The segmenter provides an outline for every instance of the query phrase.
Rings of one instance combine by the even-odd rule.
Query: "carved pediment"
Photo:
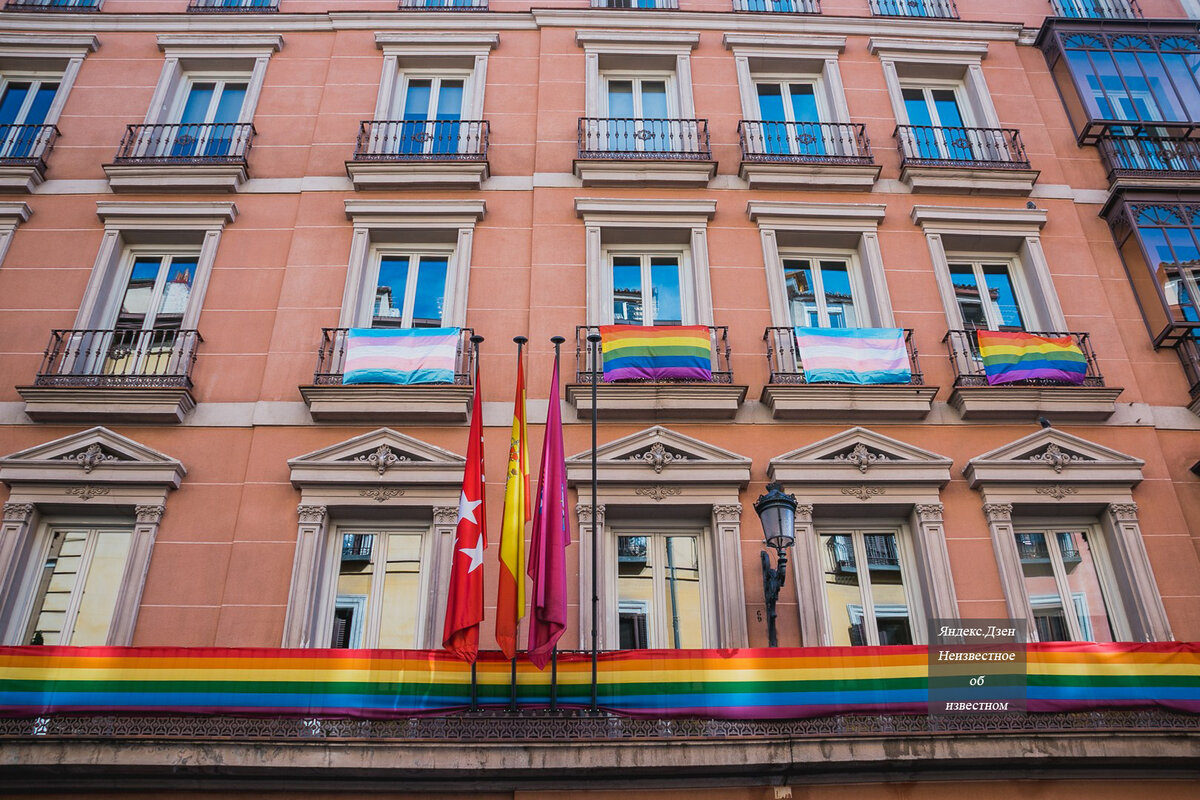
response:
[[[1144,461],[1055,428],[1045,428],[970,460],[963,472],[972,488],[981,483],[1025,482],[1054,483],[1101,483],[1131,486],[1141,481]]]
[[[598,447],[596,452],[600,481],[634,483],[657,482],[718,482],[744,484],[748,482],[751,459],[661,426],[655,426]],[[584,451],[567,458],[568,480],[573,483],[590,481],[591,451]]]
[[[949,482],[951,459],[861,427],[856,427],[777,457],[769,463],[768,474],[772,479],[788,483],[845,483],[882,482],[935,483],[940,487]]]
[[[163,484],[177,489],[186,470],[180,461],[103,427],[98,426],[56,440],[17,452],[0,459],[0,480],[11,487],[18,484],[50,483],[127,484]]]
[[[388,428],[382,428],[289,460],[292,485],[363,483],[461,483],[465,457]]]

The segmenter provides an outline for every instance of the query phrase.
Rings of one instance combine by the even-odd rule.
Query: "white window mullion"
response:
[[[382,615],[382,608],[387,560],[387,531],[374,531],[372,552],[371,556],[372,572],[367,605],[367,618],[364,622],[364,640],[363,647],[370,649],[378,647]]]
[[[78,617],[90,565],[97,545],[98,533],[95,529],[90,529],[85,533],[84,546],[79,556],[79,563],[74,582],[65,611],[60,635],[59,644],[64,645],[69,645],[73,636],[75,624]],[[64,532],[64,541],[68,533]]]
[[[857,567],[857,573],[863,612],[863,626],[864,644],[877,647],[879,643],[878,631],[870,579],[870,573],[868,557],[865,545],[865,538],[861,529],[851,532],[851,541]]]
[[[1051,528],[1047,528],[1043,535],[1047,550],[1070,640],[1075,641],[1083,641],[1084,637],[1079,621],[1074,599],[1066,574],[1061,550],[1058,539],[1058,532]]]

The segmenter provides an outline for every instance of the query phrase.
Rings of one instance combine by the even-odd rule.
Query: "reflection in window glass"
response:
[[[131,535],[130,530],[93,529],[55,529],[50,532],[50,545],[35,593],[35,601],[23,642],[27,644],[55,644],[83,646],[106,644],[123,576]]]
[[[851,531],[845,533],[823,534],[820,538],[825,568],[825,590],[830,618],[831,644],[838,646],[909,644],[913,642],[911,615],[896,534],[879,532]]]
[[[1195,206],[1138,205],[1131,208],[1140,241],[1149,262],[1149,266],[1159,285],[1173,320],[1179,322],[1200,322],[1200,241],[1194,220],[1200,217]]]
[[[792,324],[798,326],[832,328],[852,328],[861,326],[855,307],[855,293],[849,265],[845,260],[829,259],[785,258],[783,262],[785,287],[791,312]]]
[[[1112,642],[1114,638],[1108,611],[1108,603],[1098,572],[1088,533],[1082,530],[1024,531],[1015,534],[1018,552],[1021,560],[1024,583],[1039,641],[1081,641]]]
[[[956,301],[966,329],[1013,330],[1022,330],[1026,328],[1010,266],[1006,264],[969,262],[948,264]]]
[[[649,533],[644,535],[623,535],[616,538],[617,556],[618,633],[620,648],[627,649],[641,647],[664,648],[700,648],[704,646],[703,625],[704,610],[698,534],[680,534]]]
[[[372,314],[372,327],[380,328],[389,327],[406,328],[439,327],[442,322],[445,289],[448,271],[448,256],[436,254],[407,255],[385,255],[381,257]]]
[[[417,646],[418,639],[422,534],[401,532],[356,532],[342,533],[331,641],[330,646],[337,648],[412,648]]]
[[[683,306],[681,292],[680,258],[674,255],[612,255],[613,320],[615,324],[683,325]]]

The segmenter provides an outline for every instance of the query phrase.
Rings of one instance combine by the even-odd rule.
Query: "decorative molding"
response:
[[[886,491],[885,487],[875,486],[857,486],[853,487],[842,487],[840,491],[844,495],[856,497],[864,502],[872,497],[884,495]]]
[[[860,473],[866,473],[869,468],[878,463],[883,463],[893,461],[890,457],[881,453],[872,453],[861,441],[848,453],[844,453],[834,456],[833,461],[853,464],[858,467]]]
[[[7,522],[26,522],[31,517],[35,507],[33,503],[4,503],[3,510],[3,520]]]
[[[653,467],[655,473],[661,473],[665,467],[676,461],[688,460],[688,456],[668,452],[662,442],[655,442],[646,452],[631,454],[624,460],[641,462]]]
[[[441,525],[452,525],[457,523],[458,517],[458,508],[455,506],[433,506],[432,511],[434,524]]]
[[[591,525],[593,521],[592,518],[592,507],[590,503],[578,503],[575,508],[576,514],[580,525]],[[599,503],[596,508],[600,522],[602,525],[605,513],[605,506]]]
[[[1011,522],[1013,506],[1011,503],[986,503],[982,508],[989,523],[994,523]]]
[[[1077,494],[1078,490],[1071,486],[1063,486],[1059,484],[1055,484],[1051,486],[1040,486],[1035,488],[1035,493],[1052,497],[1058,500],[1062,500],[1069,495]]]
[[[411,460],[406,456],[395,454],[388,445],[384,444],[378,447],[375,451],[369,454],[359,455],[355,461],[369,464],[377,469],[380,476],[384,475],[388,468],[396,464]]]
[[[97,496],[109,495],[112,488],[105,486],[84,485],[86,486],[79,486],[69,487],[65,490],[65,494],[79,497],[80,500],[87,501]]]
[[[944,506],[940,503],[932,503],[928,504],[916,504],[914,508],[920,522],[934,523],[943,521]]]
[[[109,461],[117,461],[117,456],[104,453],[99,444],[92,444],[83,452],[61,456],[62,461],[76,462],[85,473],[90,473],[96,466],[100,466]]]
[[[719,523],[739,523],[743,512],[742,504],[737,504],[714,504],[713,509],[714,519]]]
[[[165,506],[161,505],[137,505],[135,508],[136,521],[140,524],[152,524],[156,525],[160,523],[162,516],[165,511]]]
[[[796,505],[795,518],[795,522],[807,523],[811,523],[814,510],[814,505],[810,503],[801,503]]]
[[[656,485],[645,487],[638,487],[634,490],[636,495],[648,497],[656,501],[661,501],[668,496],[677,496],[682,493],[682,489],[676,486],[665,486],[661,484],[654,484]]]
[[[1137,522],[1137,517],[1138,507],[1136,503],[1114,503],[1109,505],[1108,509],[1114,520],[1120,522]]]
[[[299,518],[301,524],[319,524],[323,522],[327,513],[327,509],[325,506],[313,505],[299,505],[297,509]]]
[[[1030,455],[1026,460],[1044,463],[1054,469],[1056,473],[1061,473],[1063,469],[1077,462],[1093,460],[1086,457],[1072,454],[1064,451],[1055,443],[1050,443],[1043,453]]]
[[[404,490],[397,487],[388,487],[380,486],[378,487],[359,489],[359,496],[372,498],[381,503],[404,494]]]

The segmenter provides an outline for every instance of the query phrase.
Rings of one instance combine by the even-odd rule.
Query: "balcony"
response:
[[[374,542],[374,534],[344,534],[342,542],[341,561],[344,564],[348,562],[352,564],[364,564],[370,561]]]
[[[1185,336],[1179,340],[1176,349],[1183,367],[1189,385],[1191,401],[1188,407],[1195,414],[1200,415],[1200,342],[1191,336]]]
[[[1143,14],[1136,0],[1050,0],[1056,17],[1079,19],[1141,19]]]
[[[398,8],[402,11],[432,10],[439,11],[488,11],[488,0],[400,0]]]
[[[103,165],[113,192],[130,191],[235,191],[247,178],[247,158],[255,132],[252,123],[219,123],[215,124],[173,124],[129,125],[112,164]]]
[[[1016,540],[1017,549],[1022,564],[1049,564],[1050,558],[1048,546],[1043,535],[1033,536],[1018,534]],[[1068,564],[1080,562],[1081,558],[1080,552],[1075,544],[1074,535],[1068,532],[1057,533],[1059,550],[1064,562]]]
[[[1039,172],[1031,169],[1018,131],[1014,129],[943,127],[900,125],[894,130],[901,156],[901,179],[916,192],[928,191],[968,194],[1030,195]]]
[[[712,361],[712,381],[637,381],[599,382],[596,387],[596,405],[598,418],[608,420],[672,421],[703,419],[708,420],[728,420],[734,417],[747,391],[747,386],[733,384],[727,326],[709,327]],[[592,411],[592,390],[593,368],[598,375],[602,370],[590,353],[586,337],[591,333],[600,333],[597,326],[576,326],[576,369],[575,382],[566,386],[566,399],[575,407],[580,418],[590,418]]]
[[[591,0],[591,8],[618,9],[678,10],[678,0]]]
[[[905,339],[912,378],[908,384],[868,384],[810,383],[806,380],[794,329],[789,327],[770,327],[763,333],[769,372],[769,382],[762,390],[761,401],[769,408],[774,419],[789,420],[829,419],[833,420],[924,419],[930,412],[938,388],[925,386],[911,330],[905,329]]]
[[[1200,140],[1182,137],[1118,135],[1107,134],[1100,137],[1097,142],[1101,158],[1108,171],[1108,179],[1114,188],[1192,188],[1200,177]]]
[[[1115,414],[1115,401],[1124,389],[1106,387],[1087,333],[1063,332],[1028,332],[1041,337],[1071,337],[1084,355],[1088,367],[1083,385],[1074,385],[1036,379],[989,386],[975,331],[950,330],[944,338],[956,376],[949,402],[964,419],[1010,419],[1033,420],[1040,416],[1073,421],[1103,421]]]
[[[879,175],[880,167],[875,164],[865,128],[862,124],[786,122],[741,120],[738,127],[743,160],[738,174],[754,188],[804,189],[814,188],[870,191]]]
[[[767,13],[808,14],[821,14],[820,0],[733,0],[733,11],[738,12]]]
[[[46,160],[59,134],[54,125],[0,125],[0,191],[27,192],[43,182],[46,170]]]
[[[26,404],[25,413],[35,421],[161,422],[179,423],[195,405],[191,375],[201,337],[196,330],[124,330],[102,329],[72,330],[56,329],[51,332],[51,337],[33,385],[17,387]]]
[[[575,175],[580,178],[585,186],[646,186],[705,187],[716,171],[716,162],[712,160],[707,119],[640,119],[583,117],[578,122],[578,157],[574,164]]]
[[[99,12],[103,0],[7,0],[3,10],[10,11],[27,11],[74,12]]]
[[[870,0],[869,4],[872,14],[876,16],[957,19],[958,13],[953,0]]]
[[[278,0],[190,0],[187,11],[195,13],[266,13],[278,11]]]
[[[490,129],[487,120],[405,120],[401,121],[372,120],[361,123],[352,160],[345,165],[356,189],[450,188],[478,189],[489,174],[487,154]]]
[[[883,571],[899,572],[900,568],[899,556],[894,535],[865,534],[863,538],[867,557],[868,570],[872,572]],[[852,540],[845,536],[831,536],[827,540],[828,557],[834,572],[841,574],[853,574],[858,572]]]
[[[299,388],[314,420],[319,422],[424,423],[444,423],[455,424],[467,421],[473,389],[474,359],[470,339],[474,329],[464,328],[460,331],[453,384],[392,385],[388,384],[363,384],[343,385],[343,368],[345,361],[347,328],[323,328],[312,384]]]

